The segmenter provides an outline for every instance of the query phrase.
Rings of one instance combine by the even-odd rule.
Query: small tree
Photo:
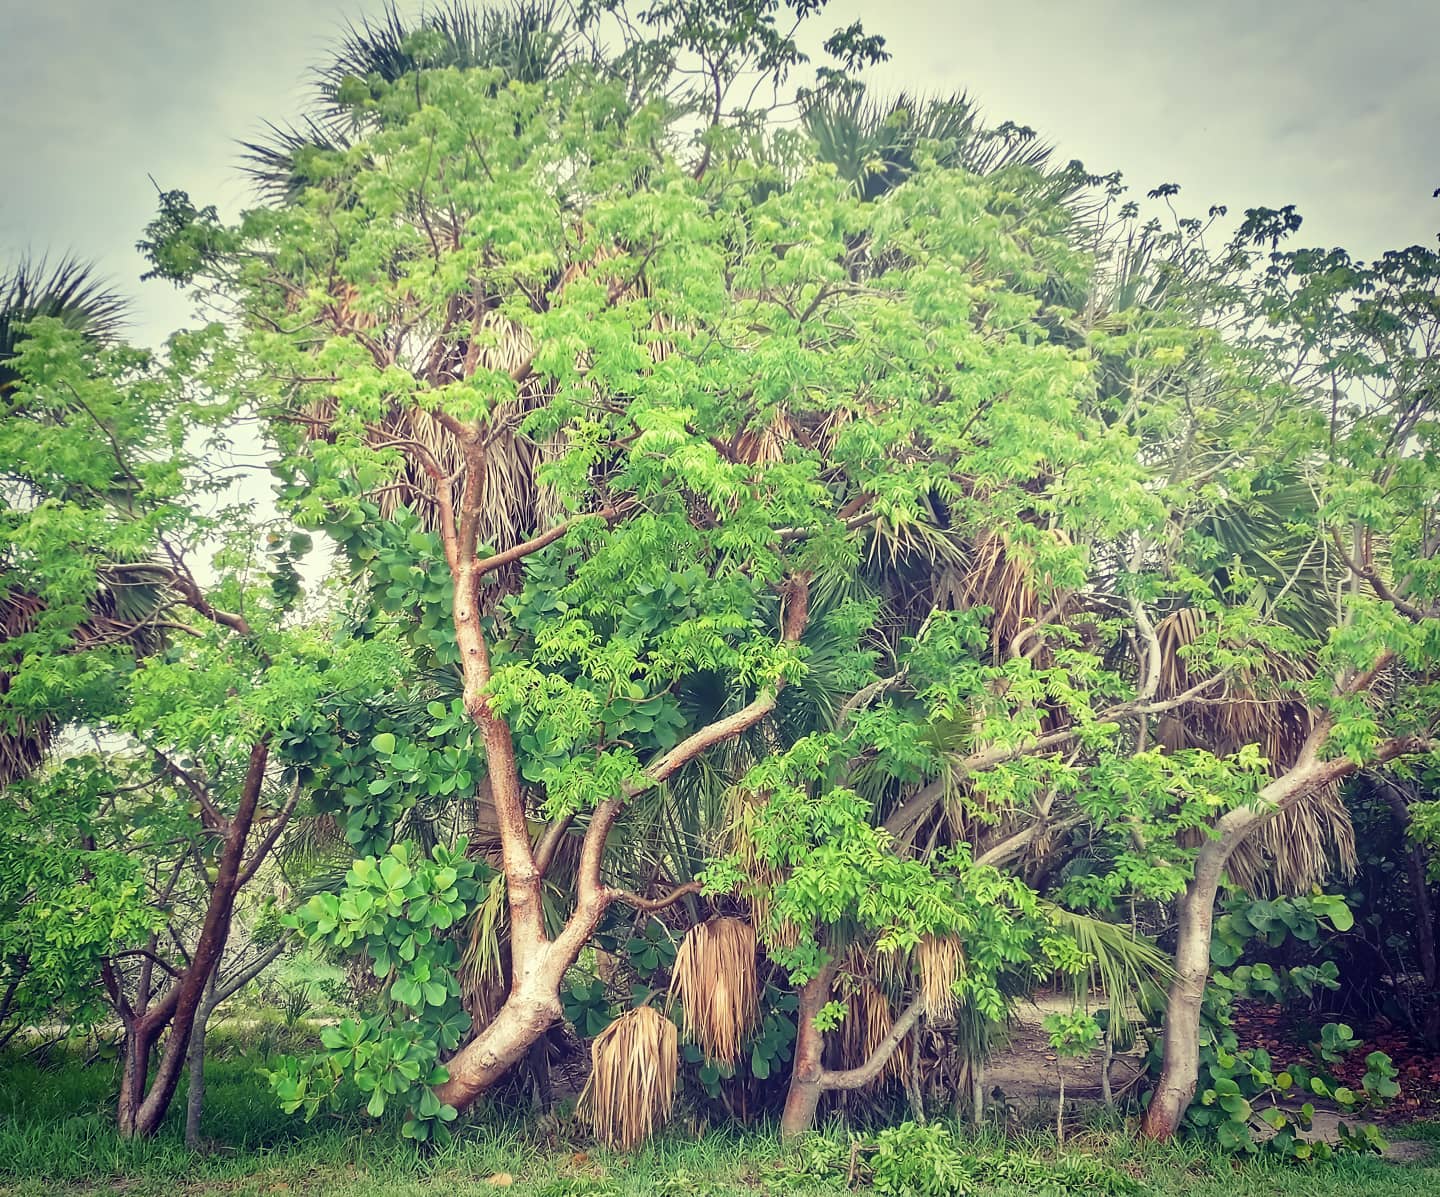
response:
[[[224,951],[239,895],[277,843],[301,794],[296,786],[275,796],[270,751],[275,738],[313,720],[318,695],[363,680],[365,691],[390,679],[393,656],[388,640],[338,647],[286,620],[296,593],[292,571],[265,557],[260,529],[236,509],[203,510],[229,485],[219,462],[194,455],[186,446],[213,437],[238,408],[205,385],[227,374],[223,343],[216,330],[174,339],[163,361],[124,347],[98,347],[57,319],[31,321],[13,362],[0,443],[0,471],[6,479],[4,583],[8,600],[23,595],[31,610],[24,629],[6,641],[4,715],[10,726],[47,722],[99,735],[108,752],[72,761],[13,786],[22,810],[49,821],[30,830],[37,842],[32,886],[6,915],[32,931],[15,943],[7,935],[6,972],[17,989],[32,978],[48,992],[82,995],[99,979],[126,1032],[118,1115],[121,1134],[153,1135],[170,1105],[206,995]],[[108,934],[97,936],[92,917],[37,937],[34,926],[57,896],[68,907],[89,901],[114,918]],[[202,585],[187,562],[207,542],[218,547],[212,583]],[[59,962],[29,948],[47,937],[65,948]],[[147,589],[144,603],[127,602],[124,589],[134,579]],[[164,1045],[152,1076],[152,1054],[163,1033]]]
[[[1220,816],[1198,849],[1193,874],[1180,901],[1177,969],[1165,1023],[1165,1066],[1146,1113],[1145,1131],[1156,1138],[1173,1134],[1195,1090],[1200,1005],[1208,971],[1214,903],[1220,881],[1272,821],[1285,818],[1362,768],[1378,768],[1434,753],[1433,643],[1435,550],[1430,442],[1435,435],[1434,378],[1439,257],[1418,247],[1361,264],[1339,251],[1277,251],[1278,242],[1299,224],[1292,211],[1250,213],[1241,236],[1273,249],[1246,287],[1231,295],[1239,316],[1233,342],[1266,382],[1247,394],[1268,413],[1230,428],[1222,477],[1232,496],[1256,494],[1256,480],[1288,469],[1314,497],[1288,514],[1284,539],[1298,563],[1273,593],[1239,606],[1249,571],[1236,568],[1222,613],[1235,635],[1214,624],[1203,640],[1184,649],[1185,669],[1232,659],[1229,707],[1259,700],[1290,721],[1290,733],[1265,743],[1270,773],[1254,799]],[[1329,594],[1288,597],[1309,561],[1328,561]],[[1203,729],[1206,717],[1192,705],[1179,713]],[[1304,619],[1287,616],[1297,602],[1306,606]],[[1272,855],[1262,870],[1284,865]]]

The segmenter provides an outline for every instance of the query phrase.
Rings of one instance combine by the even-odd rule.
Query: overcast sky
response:
[[[1306,218],[1302,236],[1310,243],[1342,244],[1363,255],[1434,239],[1440,219],[1440,91],[1434,66],[1440,46],[1440,0],[1068,0],[835,0],[818,19],[825,32],[858,16],[887,39],[894,60],[876,74],[881,85],[927,92],[969,91],[992,117],[1029,125],[1096,171],[1120,170],[1141,193],[1161,181],[1182,184],[1181,205],[1201,215],[1212,202],[1241,207],[1296,203]],[[6,94],[0,144],[7,185],[0,192],[0,265],[25,250],[93,259],[120,289],[136,297],[136,339],[156,342],[188,316],[186,302],[163,284],[138,284],[142,264],[132,246],[155,206],[155,187],[180,188],[233,214],[246,199],[235,143],[297,113],[307,89],[307,70],[321,60],[348,18],[379,12],[381,0],[0,0]]]

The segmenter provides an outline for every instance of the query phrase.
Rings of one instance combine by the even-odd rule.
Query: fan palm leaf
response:
[[[734,1065],[758,1018],[759,985],[756,968],[756,938],[754,928],[742,919],[720,918],[693,926],[683,938],[675,958],[670,985],[671,996],[680,1003],[687,1032],[701,1048],[707,1060],[728,1066]]]
[[[673,1105],[678,1069],[678,1032],[674,1023],[649,1006],[640,1006],[622,1014],[596,1037],[592,1045],[592,1070],[578,1101],[577,1111],[592,1124],[597,1138],[608,1147],[627,1151],[648,1139],[668,1118]]]
[[[22,259],[18,264],[0,274],[0,395],[10,392],[18,381],[11,365],[27,322],[44,316],[62,321],[65,325],[103,342],[115,336],[125,324],[126,303],[94,274],[93,266],[68,256],[51,266],[45,259]]]
[[[1041,900],[1040,910],[1055,929],[1073,942],[1089,963],[1087,971],[1075,976],[1076,985],[1088,985],[1106,996],[1112,1013],[1112,1028],[1132,1027],[1136,1019],[1131,1015],[1150,1016],[1163,1008],[1163,995],[1174,975],[1173,962],[1152,941],[1119,924],[1068,909],[1048,900]]]

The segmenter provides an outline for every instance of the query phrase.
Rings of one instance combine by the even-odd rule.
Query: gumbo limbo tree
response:
[[[8,368],[0,446],[4,540],[0,598],[25,618],[13,620],[4,647],[2,713],[7,736],[40,726],[70,733],[50,749],[61,758],[6,786],[7,848],[0,886],[6,1012],[20,1023],[62,1015],[84,1021],[107,1003],[125,1029],[117,1120],[122,1135],[152,1135],[166,1116],[198,1026],[235,974],[220,973],[240,895],[264,864],[297,806],[300,789],[280,786],[281,762],[271,756],[276,739],[313,722],[320,696],[345,692],[351,682],[367,694],[394,681],[387,640],[329,643],[324,634],[292,625],[288,612],[297,594],[287,538],[277,558],[263,529],[222,500],[232,480],[214,455],[238,405],[206,385],[228,370],[216,329],[175,337],[163,357],[95,341],[52,316],[28,320]],[[189,563],[207,549],[215,553],[208,572]],[[78,753],[81,736],[91,737],[99,752]]]
[[[1052,218],[1014,210],[1003,187],[929,164],[876,205],[863,202],[791,134],[755,142],[712,129],[703,169],[684,157],[665,102],[630,103],[623,85],[578,68],[545,85],[498,84],[494,73],[442,69],[371,88],[359,103],[385,115],[350,149],[307,157],[308,188],[285,206],[254,209],[231,229],[175,196],[151,243],[158,260],[195,245],[246,328],[247,368],[282,451],[283,499],[301,522],[333,532],[377,598],[377,626],[398,619],[417,650],[460,673],[458,701],[433,705],[424,744],[379,731],[371,743],[384,765],[366,788],[373,805],[409,801],[443,772],[449,789],[472,789],[497,839],[509,925],[508,991],[488,1022],[469,1027],[448,936],[479,879],[473,864],[447,851],[424,861],[405,848],[357,863],[340,896],[316,899],[299,914],[306,933],[367,951],[390,984],[391,1014],[327,1032],[328,1058],[283,1070],[276,1083],[288,1105],[314,1108],[351,1072],[378,1111],[399,1100],[416,1112],[406,1130],[421,1137],[486,1091],[561,1016],[560,983],[612,903],[653,910],[701,889],[697,878],[661,894],[626,892],[606,864],[629,807],[685,770],[711,767],[741,736],[763,731],[786,686],[804,685],[808,640],[824,630],[851,656],[856,692],[872,682],[878,601],[845,587],[878,530],[901,540],[944,507],[950,525],[974,535],[995,521],[1111,531],[1138,518],[1132,441],[1084,412],[1090,376],[1084,356],[1048,341],[1033,292],[1050,273],[1075,266]],[[507,543],[495,542],[506,446],[519,437],[540,452],[543,503]],[[411,472],[429,478],[425,512],[382,517],[374,499]],[[547,918],[543,886],[562,853],[576,862],[564,909]],[[966,897],[943,860],[914,879],[958,909]],[[895,934],[911,943],[930,928],[905,919]]]

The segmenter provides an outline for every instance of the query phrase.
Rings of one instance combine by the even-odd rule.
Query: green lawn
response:
[[[843,1193],[849,1191],[843,1172],[809,1176],[806,1159],[847,1156],[843,1148],[783,1149],[771,1134],[712,1134],[698,1141],[677,1131],[653,1146],[625,1157],[593,1149],[575,1124],[467,1126],[448,1149],[424,1154],[398,1138],[394,1128],[361,1118],[303,1121],[282,1115],[256,1071],[257,1059],[241,1057],[214,1063],[205,1127],[216,1148],[202,1157],[184,1150],[177,1118],[154,1143],[124,1143],[109,1129],[114,1067],[40,1068],[28,1063],[0,1062],[0,1194],[30,1197],[55,1194],[116,1192],[184,1197],[289,1193],[329,1197],[432,1197],[436,1194],[494,1194],[505,1190],[489,1179],[511,1177],[509,1192],[557,1197],[643,1197]],[[1121,1189],[1179,1197],[1240,1197],[1272,1194],[1299,1197],[1379,1197],[1440,1193],[1440,1123],[1409,1127],[1404,1136],[1436,1144],[1432,1162],[1403,1164],[1353,1158],[1309,1169],[1265,1163],[1243,1164],[1181,1144],[1160,1149],[1117,1133],[1081,1132],[1067,1145],[1068,1166],[1055,1167],[1054,1138],[1039,1132],[1003,1142],[992,1135],[975,1142],[977,1156],[999,1161],[1000,1178],[975,1184],[969,1193],[1105,1197],[1107,1175]]]

